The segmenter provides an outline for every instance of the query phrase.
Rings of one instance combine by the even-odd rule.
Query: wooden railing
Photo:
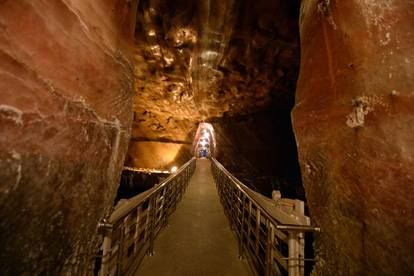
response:
[[[216,160],[212,157],[212,171],[226,215],[229,220],[232,230],[236,233],[239,244],[239,256],[247,259],[253,271],[260,275],[285,275],[294,276],[305,275],[305,261],[315,261],[305,256],[304,232],[320,232],[319,228],[311,226],[309,217],[304,215],[304,202],[299,200],[283,199],[269,199],[251,190],[232,175]]]
[[[158,185],[147,191],[129,200],[114,211],[108,220],[104,221],[99,225],[104,234],[102,259],[99,276],[116,275],[132,275],[139,265],[146,254],[153,254],[153,249],[154,239],[162,228],[167,224],[168,217],[173,213],[176,208],[177,204],[181,199],[195,168],[195,159],[193,158],[168,178]]]

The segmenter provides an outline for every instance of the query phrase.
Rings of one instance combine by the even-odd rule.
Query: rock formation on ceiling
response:
[[[132,117],[133,69],[127,49],[132,43],[133,29],[135,22],[133,4],[122,0],[111,1],[22,0],[18,1],[0,1],[0,206],[0,228],[2,249],[0,255],[0,270],[2,275],[54,275],[73,268],[81,268],[97,251],[96,229],[98,223],[110,209],[116,192],[128,142]],[[80,270],[70,275],[82,275]]]
[[[200,120],[210,121],[216,129],[219,159],[234,171],[261,176],[269,174],[287,185],[286,194],[293,196],[301,181],[296,162],[289,115],[293,103],[299,58],[298,35],[298,1],[238,1],[142,0],[137,8],[136,1],[23,0],[19,1],[0,1],[0,131],[0,226],[2,246],[0,269],[5,275],[34,274],[58,274],[72,267],[81,267],[90,260],[84,257],[96,249],[96,225],[112,206],[129,137],[133,108],[134,118],[128,162],[136,166],[161,167],[191,157],[192,138]],[[413,115],[414,3],[405,0],[383,1],[356,0],[346,1],[311,0],[302,2],[301,29],[302,58],[294,125],[311,217],[323,230],[316,242],[319,262],[314,275],[412,275],[414,270],[413,213]],[[135,71],[129,62],[128,42],[132,35],[136,9],[138,13],[134,53]],[[135,72],[135,97],[132,108],[132,84]]]
[[[317,252],[320,260],[314,275],[414,275],[414,196],[413,190],[414,172],[414,77],[414,2],[401,0],[391,1],[303,1],[300,22],[302,49],[301,67],[297,93],[297,102],[293,114],[294,124],[307,199],[309,204],[311,218],[320,226],[323,232],[317,242]]]
[[[253,1],[218,0],[206,1],[180,0],[171,1],[149,0],[140,2],[136,32],[135,74],[137,79],[132,140],[130,144],[128,166],[138,166],[167,167],[174,162],[183,163],[191,156],[193,138],[199,121],[226,116],[235,119],[240,116],[272,109],[276,103],[288,112],[293,103],[295,84],[297,77],[299,60],[298,33],[298,1],[269,1],[265,0]],[[262,142],[259,138],[257,146],[261,147]],[[236,148],[244,145],[234,144]]]

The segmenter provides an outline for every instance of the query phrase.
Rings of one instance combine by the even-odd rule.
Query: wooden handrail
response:
[[[193,158],[179,168],[176,172],[172,174],[161,182],[150,189],[131,198],[126,202],[119,207],[115,209],[108,220],[108,222],[112,224],[119,220],[127,214],[134,208],[141,203],[145,201],[149,198],[155,193],[161,189],[175,178],[179,176],[181,172],[191,165],[191,163],[195,161],[195,158]]]
[[[253,191],[241,182],[223,167],[216,159],[212,158],[212,171],[219,193],[224,210],[232,228],[237,236],[239,243],[239,254],[241,258],[246,257],[254,271],[259,275],[281,275],[287,272],[289,276],[295,276],[304,275],[304,265],[305,261],[315,261],[310,258],[305,258],[304,245],[304,232],[319,232],[320,229],[311,225],[309,217],[304,215],[304,201],[280,199],[279,201],[285,204],[271,204],[272,200],[266,199],[261,195]],[[290,210],[286,206],[293,206]]]
[[[310,225],[309,220],[307,216],[293,213],[288,213],[279,208],[269,208],[261,197],[254,191],[248,187],[240,181],[234,176],[220,163],[214,158],[212,160],[215,164],[227,177],[231,179],[236,187],[242,191],[246,193],[247,197],[251,200],[257,203],[258,207],[272,219],[274,224],[277,225],[285,224],[288,225]],[[312,231],[318,232],[320,229],[316,227],[312,227],[311,233]],[[271,214],[272,210],[276,214]]]
[[[173,174],[159,184],[149,190],[130,199],[119,207],[115,209],[109,218],[100,224],[104,237],[102,248],[102,257],[101,268],[99,274],[100,276],[117,275],[132,275],[146,254],[153,254],[153,249],[154,239],[162,228],[167,225],[169,216],[173,213],[178,203],[181,199],[184,193],[190,179],[195,169],[195,158],[193,158],[184,165]]]

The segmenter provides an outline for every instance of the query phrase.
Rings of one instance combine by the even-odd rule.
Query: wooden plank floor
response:
[[[176,211],[171,215],[168,227],[163,229],[157,238],[154,247],[155,255],[144,259],[135,275],[178,275],[182,276],[211,275],[250,275],[250,271],[246,262],[238,259],[238,246],[235,236],[231,231],[218,196],[211,171],[209,159],[197,159],[196,169],[185,194]]]

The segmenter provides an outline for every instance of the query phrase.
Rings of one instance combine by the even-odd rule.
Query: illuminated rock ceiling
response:
[[[270,106],[274,98],[285,101],[292,98],[294,91],[293,86],[297,76],[298,56],[297,18],[289,16],[298,8],[283,1],[236,1],[232,0],[192,1],[188,0],[176,1],[154,1],[140,1],[136,31],[135,74],[137,79],[136,90],[133,140],[152,140],[185,141],[190,143],[198,122],[214,117],[248,114]]]
[[[364,0],[335,1],[325,0],[303,0],[300,13],[298,0],[143,0],[137,1],[115,0],[36,0],[0,1],[0,230],[1,234],[0,269],[2,275],[89,275],[89,261],[94,261],[103,235],[98,235],[97,226],[112,210],[127,149],[133,112],[134,118],[127,164],[143,168],[177,167],[192,155],[193,140],[200,120],[213,125],[216,142],[217,159],[241,180],[267,195],[279,188],[283,197],[304,198],[302,178],[311,219],[322,230],[315,240],[316,265],[312,275],[414,275],[414,196],[413,192],[414,134],[414,2],[405,0],[382,1]],[[293,112],[294,136],[290,115],[296,90],[296,104]],[[301,34],[301,54],[299,58],[299,27]]]

